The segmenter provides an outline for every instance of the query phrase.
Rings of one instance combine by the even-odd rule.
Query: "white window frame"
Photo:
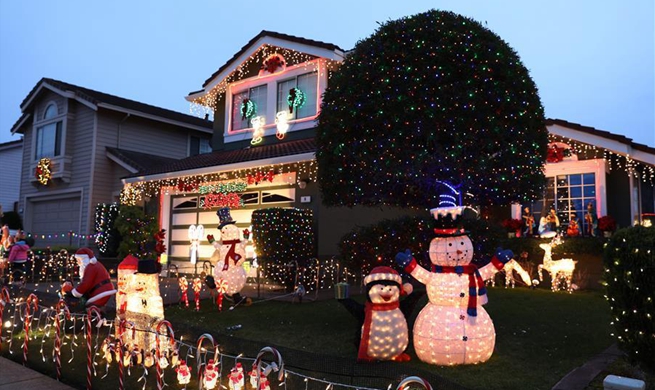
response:
[[[264,127],[264,136],[275,135],[276,131],[275,117],[277,108],[278,81],[284,81],[308,73],[317,71],[317,87],[316,114],[302,118],[289,120],[289,132],[313,128],[319,112],[323,94],[327,85],[327,67],[325,59],[317,59],[288,67],[284,72],[257,76],[242,80],[229,85],[226,92],[224,132],[224,143],[241,141],[252,137],[253,128],[249,127],[244,129],[232,130],[232,120],[233,96],[254,87],[265,84],[267,85],[267,109],[265,113],[257,113],[265,116],[266,120]]]
[[[570,175],[590,173],[595,173],[595,203],[597,215],[600,216],[607,215],[607,193],[606,176],[608,169],[605,159],[590,159],[588,160],[566,161],[555,163],[549,163],[545,164],[544,172],[546,177],[556,180],[558,175]],[[579,220],[584,216],[577,216]]]
[[[36,115],[33,124],[33,135],[31,145],[32,145],[31,160],[35,162],[39,161],[41,157],[48,157],[53,160],[63,159],[66,153],[65,146],[66,142],[67,112],[67,106],[65,103],[63,109],[60,113],[58,104],[54,101],[49,101],[43,106],[44,108],[42,115]],[[39,130],[48,125],[59,123],[61,121],[61,133],[59,149],[59,155],[54,156],[37,156],[37,149],[39,134]],[[58,113],[53,117],[47,119],[43,119],[47,110],[50,106],[54,106]]]

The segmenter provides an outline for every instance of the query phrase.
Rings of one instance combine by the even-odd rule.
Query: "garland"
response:
[[[291,88],[287,97],[287,100],[289,108],[289,112],[293,114],[293,107],[300,108],[305,105],[306,99],[306,95],[298,88]]]
[[[241,118],[242,120],[249,119],[253,118],[256,114],[257,108],[255,102],[248,98],[246,98],[242,103],[240,109],[242,117]]]
[[[203,209],[230,207],[228,208],[234,209],[239,208],[244,206],[244,202],[242,198],[236,193],[232,192],[232,193],[207,194],[204,199]]]
[[[247,188],[248,183],[241,181],[237,182],[221,183],[214,185],[203,185],[198,188],[198,192],[202,194],[215,193],[221,193],[244,192]]]
[[[35,176],[39,183],[45,186],[50,181],[52,177],[51,168],[51,160],[48,158],[41,158],[38,163],[35,172]]]

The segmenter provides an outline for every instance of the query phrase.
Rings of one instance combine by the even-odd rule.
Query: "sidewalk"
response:
[[[45,375],[2,357],[0,357],[0,390],[73,390],[73,388]]]

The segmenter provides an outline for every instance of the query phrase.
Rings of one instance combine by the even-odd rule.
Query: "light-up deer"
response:
[[[532,282],[529,274],[522,267],[516,260],[512,259],[506,263],[503,269],[499,273],[505,273],[505,286],[506,288],[510,286],[510,284],[513,289],[515,286],[514,270],[519,276],[522,280],[527,286],[531,286]],[[491,278],[486,281],[495,287],[495,282],[494,277]]]
[[[541,243],[539,247],[545,251],[543,263],[538,266],[539,281],[543,281],[543,272],[544,270],[549,272],[551,277],[551,291],[557,291],[560,289],[560,285],[564,282],[566,286],[566,290],[570,293],[572,292],[572,284],[571,282],[577,261],[569,258],[568,259],[552,260],[552,248],[561,243],[560,237],[556,236],[550,243]]]

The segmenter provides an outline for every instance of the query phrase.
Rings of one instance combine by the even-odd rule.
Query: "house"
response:
[[[543,211],[551,207],[555,208],[563,225],[567,225],[574,212],[586,231],[587,223],[583,217],[590,203],[598,217],[609,215],[615,219],[619,227],[626,227],[642,221],[642,215],[655,211],[655,148],[637,143],[626,137],[605,131],[559,119],[548,119],[546,123],[549,132],[551,153],[544,166],[547,184],[544,198],[529,205],[538,221]],[[520,219],[520,208],[515,206],[513,216]]]
[[[203,225],[205,234],[215,234],[219,220],[215,211],[222,206],[234,206],[229,194],[238,193],[241,204],[231,209],[231,215],[241,229],[249,227],[253,210],[271,207],[295,207],[312,210],[316,228],[319,258],[337,255],[339,239],[357,225],[367,225],[383,219],[406,215],[409,211],[390,207],[370,208],[323,207],[316,178],[315,127],[322,94],[329,82],[331,72],[344,60],[346,53],[336,45],[263,30],[205,81],[201,89],[186,96],[196,113],[214,115],[213,153],[194,156],[139,172],[123,179],[122,202],[134,203],[146,198],[158,199],[160,226],[168,231],[168,258],[180,265],[189,264],[189,226]],[[555,202],[555,193],[562,211],[570,212],[592,199],[599,215],[613,213],[622,225],[630,224],[634,216],[654,210],[653,175],[655,149],[636,144],[627,138],[559,120],[548,120],[548,126],[553,142],[568,143],[581,158],[574,161],[572,155],[566,161],[545,164],[550,185],[544,201],[535,202],[535,207]],[[199,259],[208,260],[215,249],[200,236]],[[565,175],[569,181],[566,188],[572,195],[563,198],[564,186],[560,181]],[[573,174],[582,179],[584,186],[575,187]],[[628,160],[633,170],[617,169],[617,163],[624,167]],[[576,196],[578,190],[584,191],[582,196]],[[595,181],[586,183],[590,176]]]
[[[16,211],[19,198],[19,193],[20,183],[16,179],[20,176],[23,144],[23,139],[12,141],[0,144],[0,160],[2,167],[0,171],[0,183],[2,183],[2,190],[0,193],[0,204],[3,212],[12,211]]]
[[[122,177],[171,161],[209,151],[213,123],[199,118],[44,77],[38,82],[21,103],[22,114],[11,129],[12,134],[23,134],[22,163],[18,211],[22,214],[25,231],[34,235],[38,246],[67,245],[88,245],[94,230],[95,208],[97,204],[117,201],[122,187]]]

